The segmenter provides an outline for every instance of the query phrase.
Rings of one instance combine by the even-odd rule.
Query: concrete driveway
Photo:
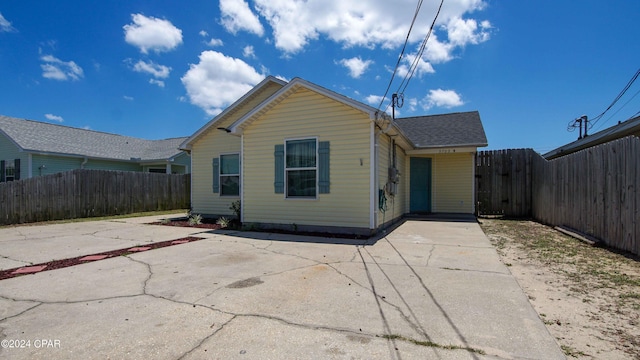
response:
[[[564,355],[476,222],[407,221],[385,237],[364,242],[261,233],[210,232],[200,229],[145,225],[155,218],[136,218],[121,220],[0,228],[0,270],[191,236],[198,236],[201,240],[8,279],[0,280],[0,358],[23,359],[314,359],[564,359]]]

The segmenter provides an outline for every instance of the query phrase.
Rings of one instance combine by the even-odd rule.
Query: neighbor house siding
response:
[[[397,193],[393,195],[385,191],[387,210],[383,212],[377,205],[378,214],[377,219],[377,226],[380,226],[401,216],[405,213],[406,187],[404,179],[406,176],[405,172],[406,168],[405,159],[406,155],[403,149],[398,145],[396,145],[396,169],[399,171],[400,177],[397,187]],[[390,137],[384,134],[379,134],[378,143],[378,190],[386,190],[386,186],[389,181],[389,169],[393,163],[393,150]]]
[[[83,166],[84,159],[80,157],[69,157],[50,155],[42,155],[34,154],[32,157],[33,176],[37,176],[48,175],[82,168],[92,170],[134,171],[142,171],[143,167],[139,164],[134,162],[89,159]]]
[[[11,161],[16,159],[20,159],[21,170],[20,171],[20,179],[26,179],[29,173],[28,170],[28,154],[19,150],[19,148],[8,138],[4,134],[0,133],[0,160]]]
[[[243,214],[245,223],[298,224],[321,226],[335,226],[369,229],[370,187],[370,140],[371,122],[368,115],[312,91],[302,88],[290,95],[284,100],[262,115],[244,130],[244,148],[242,165],[244,192]],[[316,199],[286,199],[284,194],[275,193],[274,188],[275,165],[274,152],[275,145],[284,144],[286,139],[303,138],[316,137],[319,142],[329,141],[330,145],[330,192],[326,194],[318,194]]]
[[[192,195],[192,208],[194,212],[209,215],[234,215],[229,208],[232,202],[237,201],[241,197],[221,196],[217,193],[213,193],[213,173],[212,162],[213,158],[219,158],[220,154],[229,153],[239,153],[241,149],[241,138],[230,134],[216,128],[226,128],[257,106],[283,86],[276,84],[270,84],[257,94],[235,109],[201,135],[193,145],[191,157]]]

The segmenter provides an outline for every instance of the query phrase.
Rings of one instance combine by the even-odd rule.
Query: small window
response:
[[[290,198],[316,198],[317,190],[317,139],[304,139],[302,140],[292,140],[286,141],[285,150],[285,160],[286,197]]]
[[[228,154],[224,155],[220,155],[220,196],[239,196],[240,192],[240,163],[239,154]]]
[[[15,179],[15,163],[12,159],[11,161],[7,161],[5,164],[5,181],[14,181]]]
[[[161,173],[166,174],[166,168],[150,168],[149,167],[148,172],[153,173]]]

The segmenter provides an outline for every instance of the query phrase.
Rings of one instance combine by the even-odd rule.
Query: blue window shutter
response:
[[[275,159],[275,168],[274,187],[275,193],[284,193],[284,144],[275,145],[274,155]]]
[[[15,173],[14,178],[15,180],[19,180],[20,178],[20,160],[19,158],[14,160],[14,168]]]
[[[5,180],[5,160],[1,160],[0,163],[0,182],[5,182],[6,178]]]
[[[330,193],[330,148],[328,140],[323,142],[319,142],[319,150],[318,148],[319,159],[318,163],[319,167],[319,193],[323,194]]]
[[[217,158],[213,158],[212,164],[213,172],[213,193],[219,193],[219,159]]]

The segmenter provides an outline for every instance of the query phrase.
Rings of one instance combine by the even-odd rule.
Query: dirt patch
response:
[[[534,307],[567,356],[578,358],[613,359],[640,359],[640,262],[638,257],[603,248],[590,246],[551,228],[532,221],[481,219],[481,226],[497,250],[500,256],[529,298]]]

